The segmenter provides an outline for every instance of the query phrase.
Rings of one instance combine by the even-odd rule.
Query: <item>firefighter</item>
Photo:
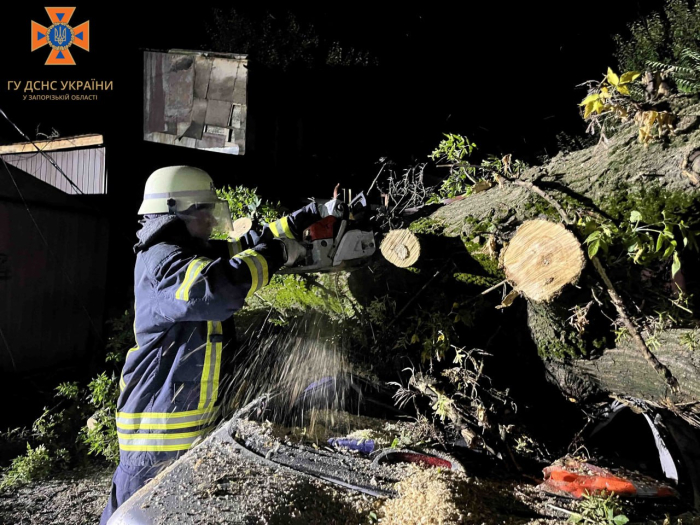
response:
[[[220,384],[229,348],[224,345],[223,325],[233,313],[243,307],[245,299],[269,283],[271,276],[284,265],[292,265],[306,252],[298,241],[305,228],[329,215],[342,216],[343,204],[335,199],[319,207],[313,203],[265,227],[261,236],[250,233],[239,239],[231,239],[224,254],[216,242],[208,240],[213,232],[232,232],[229,205],[217,198],[211,177],[201,169],[185,166],[159,168],[147,180],[139,214],[144,216],[135,247],[136,259],[134,276],[135,314],[134,328],[136,345],[128,351],[121,378],[116,420],[120,450],[120,462],[114,474],[110,497],[100,522],[105,524],[114,511],[149,480],[189,449],[211,429],[218,415]]]

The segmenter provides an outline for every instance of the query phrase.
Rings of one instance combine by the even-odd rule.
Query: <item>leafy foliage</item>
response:
[[[498,179],[499,175],[517,176],[527,168],[526,164],[519,160],[513,160],[511,155],[506,155],[501,158],[494,156],[490,156],[481,161],[480,165],[473,165],[467,160],[478,146],[463,135],[445,134],[446,139],[442,140],[429,157],[437,162],[448,163],[437,166],[449,167],[450,173],[436,192],[428,199],[427,203],[437,203],[447,198],[451,198],[461,195],[467,195],[490,188]]]
[[[247,217],[255,222],[260,221],[268,223],[273,222],[281,217],[280,203],[274,204],[263,200],[257,193],[257,188],[252,189],[242,186],[238,186],[234,188],[230,186],[226,186],[216,190],[219,198],[228,202],[233,220],[243,217]]]
[[[656,11],[631,23],[625,35],[617,35],[613,38],[617,47],[615,54],[621,70],[642,70],[648,62],[655,62],[670,63],[677,62],[686,48],[694,52],[700,52],[700,3],[696,2],[691,3],[687,0],[668,0],[664,6],[661,12]]]
[[[56,467],[68,462],[68,452],[64,449],[59,449],[52,454],[43,444],[33,448],[27,442],[27,451],[25,455],[15,458],[9,468],[5,471],[2,479],[0,482],[0,491],[10,489],[28,483],[33,480],[42,479],[47,478]]]
[[[649,61],[646,65],[648,69],[655,72],[659,72],[672,79],[680,92],[691,94],[697,94],[700,90],[700,51],[687,48],[682,50],[677,63],[673,64],[654,61]]]
[[[446,138],[441,141],[436,148],[429,156],[432,160],[439,162],[447,163],[450,169],[449,175],[443,182],[437,193],[437,197],[428,202],[438,201],[444,198],[451,198],[459,195],[471,193],[472,184],[476,184],[476,179],[474,177],[474,169],[468,165],[467,159],[476,148],[476,144],[469,141],[467,137],[455,134],[443,134]]]
[[[95,410],[85,426],[80,429],[79,440],[88,447],[87,453],[93,455],[100,455],[113,464],[117,464],[119,460],[119,450],[115,416],[116,410],[116,404],[119,393],[118,381],[114,374],[110,376],[103,372],[91,381],[87,387],[88,401],[91,410]]]
[[[105,359],[111,371],[99,374],[86,385],[81,385],[77,382],[64,382],[57,385],[55,396],[58,401],[54,407],[45,407],[41,416],[32,423],[31,443],[27,443],[27,454],[15,458],[10,466],[3,474],[0,490],[45,477],[56,468],[67,466],[70,461],[83,461],[86,455],[100,456],[113,464],[118,463],[119,454],[115,415],[119,389],[116,367],[123,362],[128,348],[133,346],[133,310],[127,310],[121,315],[107,321],[109,332]]]
[[[601,494],[584,494],[583,499],[576,503],[576,509],[578,511],[570,516],[569,522],[577,524],[606,525],[624,525],[630,521],[624,514],[624,508],[618,496],[612,493],[608,494],[603,493]]]
[[[591,258],[597,255],[599,251],[606,253],[613,244],[621,245],[628,256],[636,264],[647,266],[654,262],[672,259],[671,278],[680,271],[681,263],[679,252],[685,248],[699,251],[696,237],[697,233],[682,219],[670,212],[662,211],[662,221],[650,223],[645,223],[644,218],[639,211],[633,210],[630,214],[629,219],[618,226],[609,221],[598,224],[588,218],[579,222],[579,227],[586,236],[585,243],[588,248],[588,254]]]
[[[628,71],[618,76],[610,67],[601,82],[588,81],[588,94],[580,104],[583,118],[589,122],[587,132],[594,135],[596,130],[601,133],[601,137],[605,138],[615,132],[621,122],[625,122],[637,112],[638,108],[637,104],[632,101],[630,89],[636,85],[634,84],[641,75],[640,71]]]

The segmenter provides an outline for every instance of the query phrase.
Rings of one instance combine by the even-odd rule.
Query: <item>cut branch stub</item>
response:
[[[417,237],[413,233],[406,229],[397,229],[387,233],[380,246],[380,250],[383,256],[391,263],[399,267],[409,267],[417,261],[420,255],[420,243]]]
[[[533,220],[525,222],[519,227],[511,241],[502,254],[501,260],[507,279],[522,293],[530,299],[536,301],[548,301],[558,294],[563,287],[577,280],[585,264],[584,254],[576,237],[562,225],[543,220]]]

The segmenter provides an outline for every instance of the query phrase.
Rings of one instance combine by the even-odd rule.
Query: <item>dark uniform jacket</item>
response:
[[[216,242],[208,243],[189,236],[185,224],[175,217],[166,215],[144,220],[142,229],[138,233],[139,242],[134,248],[137,255],[134,276],[136,346],[128,352],[120,381],[121,393],[118,401],[116,418],[122,465],[149,465],[168,460],[188,449],[211,428],[217,413],[224,356],[224,336],[222,324],[244,305],[244,300],[269,283],[270,277],[284,264],[282,244],[273,237],[300,238],[302,230],[320,219],[315,203],[310,205],[266,227],[262,237],[250,235],[227,244],[227,253],[217,252]]]

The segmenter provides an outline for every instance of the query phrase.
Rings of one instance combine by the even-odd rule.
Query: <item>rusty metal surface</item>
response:
[[[172,50],[168,52],[144,51],[144,140],[231,154],[243,154],[245,150],[247,110],[247,59],[240,55],[229,55],[181,50]]]
[[[108,221],[93,209],[82,205],[76,196],[70,196],[11,166],[0,166],[0,327],[4,336],[0,344],[0,372],[19,373],[39,370],[92,358],[102,336],[107,261]]]
[[[104,147],[92,147],[61,151],[52,151],[47,153],[82,192],[86,194],[107,194],[107,176],[105,158],[106,151]],[[75,194],[79,193],[54,167],[45,156],[35,152],[33,153],[9,154],[1,156],[6,162],[69,194]]]
[[[209,100],[208,102],[205,120],[205,124],[209,125],[225,127],[229,125],[231,113],[232,105],[230,102],[217,100]]]
[[[194,93],[194,98],[205,99],[207,94],[210,77],[212,62],[206,58],[198,55],[195,60],[195,70]]]

